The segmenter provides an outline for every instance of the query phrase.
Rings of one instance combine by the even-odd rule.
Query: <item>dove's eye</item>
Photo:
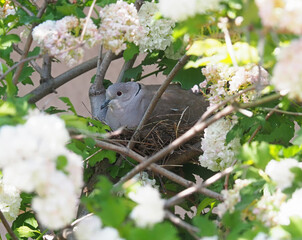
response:
[[[120,92],[119,90],[117,93],[117,96],[121,96],[122,94],[121,90]]]

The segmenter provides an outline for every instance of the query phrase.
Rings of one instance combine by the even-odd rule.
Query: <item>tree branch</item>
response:
[[[127,70],[133,67],[134,64],[136,60],[138,55],[136,54],[137,55],[133,56],[133,58],[123,64],[123,65],[117,80],[116,82],[119,83],[123,81],[124,75]]]
[[[140,163],[141,163],[145,162],[145,158],[128,148],[124,147],[117,146],[113,144],[107,142],[96,140],[96,145],[104,149],[115,151],[126,156],[130,157],[136,161]],[[172,172],[168,170],[163,168],[156,164],[152,164],[149,166],[151,170],[185,187],[189,187],[194,185],[194,183],[183,178]],[[221,195],[208,189],[204,188],[200,188],[199,187],[198,192],[207,196],[217,199],[221,201],[223,199]],[[119,183],[115,185],[116,187]]]
[[[0,211],[0,218],[5,228],[13,240],[18,240],[18,239],[15,234],[12,230],[7,221],[1,210]]]
[[[13,83],[16,85],[18,84],[18,80],[22,71],[23,67],[25,62],[22,62],[22,60],[26,59],[27,56],[33,40],[32,36],[32,32],[34,28],[37,24],[35,23],[33,23],[28,37],[23,51],[23,55],[21,57],[20,62],[21,62],[18,66],[14,75],[13,79]],[[47,5],[47,0],[44,0],[43,4],[39,10],[37,16],[37,18],[41,18],[43,14],[46,9]]]

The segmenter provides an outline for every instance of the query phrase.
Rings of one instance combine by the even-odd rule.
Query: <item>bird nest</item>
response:
[[[185,121],[176,121],[172,119],[166,118],[150,122],[143,127],[140,131],[134,142],[135,144],[133,150],[143,156],[150,156],[161,150],[183,134],[191,128],[194,125]],[[174,150],[174,151],[161,160],[160,164],[169,167],[174,167],[179,166],[187,162],[192,161],[196,161],[196,157],[202,153],[200,149],[200,142],[202,134],[198,134],[183,145]],[[122,141],[126,146],[135,131],[127,129],[117,138]]]

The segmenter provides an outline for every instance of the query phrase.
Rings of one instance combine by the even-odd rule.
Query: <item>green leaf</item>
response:
[[[89,165],[92,166],[96,166],[94,165],[106,158],[108,159],[109,163],[113,164],[116,160],[116,152],[109,150],[104,149],[102,150],[89,159]]]
[[[292,239],[301,239],[302,233],[302,227],[301,229],[302,223],[302,219],[298,217],[291,217],[290,220],[290,224],[286,226],[287,225],[282,226],[283,229],[290,233]]]
[[[143,228],[134,228],[130,233],[129,237],[127,237],[127,239],[132,240],[143,240],[141,239],[148,240],[162,239],[165,240],[178,240],[179,238],[177,235],[177,231],[174,226],[167,222],[163,222],[165,223],[161,223],[154,225],[154,227],[149,229],[147,228],[141,229]]]
[[[81,9],[76,6],[78,5],[74,4],[72,5],[70,4],[69,3],[68,7],[64,6],[56,6],[56,9],[58,14],[64,16],[73,15],[79,18],[84,18],[85,16],[85,15]]]
[[[68,161],[66,157],[67,156],[61,155],[57,157],[56,164],[56,169],[62,171],[64,171],[67,165],[68,165]]]
[[[247,162],[251,162],[255,164],[256,167],[263,169],[265,169],[265,168],[267,164],[272,158],[271,154],[270,156],[270,151],[269,144],[265,142],[253,142],[250,144],[247,143],[243,145],[240,155],[241,159]]]
[[[12,46],[13,43],[17,43],[21,41],[20,37],[18,35],[14,34],[9,34],[11,35],[6,35],[0,36],[0,49],[5,49]]]
[[[134,56],[135,55],[139,53],[139,47],[137,46],[133,43],[128,43],[127,45],[127,49],[124,51],[123,56],[126,62],[132,59]]]
[[[204,40],[200,40],[194,41],[192,45],[188,51],[187,50],[187,55],[202,56],[202,55],[211,56],[219,50],[223,45],[221,42],[215,39],[208,39]]]
[[[35,72],[33,68],[29,66],[24,66],[21,72],[20,76],[18,80],[20,82],[24,85],[28,84],[33,85],[34,85],[30,77],[31,76],[33,72]]]
[[[124,79],[134,79],[134,81],[138,81],[142,74],[143,70],[142,65],[138,65],[137,67],[133,68],[127,70],[124,75]]]
[[[32,230],[32,229],[26,226],[22,226],[18,228],[15,231],[19,237],[24,238],[24,237],[27,238],[34,237],[37,233],[40,234],[40,232],[36,230]]]
[[[60,97],[59,99],[65,103],[68,107],[68,110],[72,112],[76,115],[77,115],[76,111],[73,104],[71,102],[69,98],[67,97]]]
[[[204,199],[203,199],[201,203],[198,206],[196,216],[197,214],[197,216],[201,214],[201,213],[206,207],[210,205],[211,209],[213,208],[213,202],[214,204],[218,201],[212,198],[208,198],[208,197]]]
[[[203,216],[197,216],[193,218],[193,224],[199,228],[200,230],[200,236],[212,236],[217,235],[218,232],[217,227],[215,224],[215,223]]]
[[[296,145],[302,145],[302,128],[298,130],[300,131],[297,132],[297,136],[295,138],[292,143]]]

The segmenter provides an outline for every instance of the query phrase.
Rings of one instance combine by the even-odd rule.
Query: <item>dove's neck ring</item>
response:
[[[135,95],[136,97],[138,95],[141,89],[141,84],[137,83],[138,85],[138,90]]]

